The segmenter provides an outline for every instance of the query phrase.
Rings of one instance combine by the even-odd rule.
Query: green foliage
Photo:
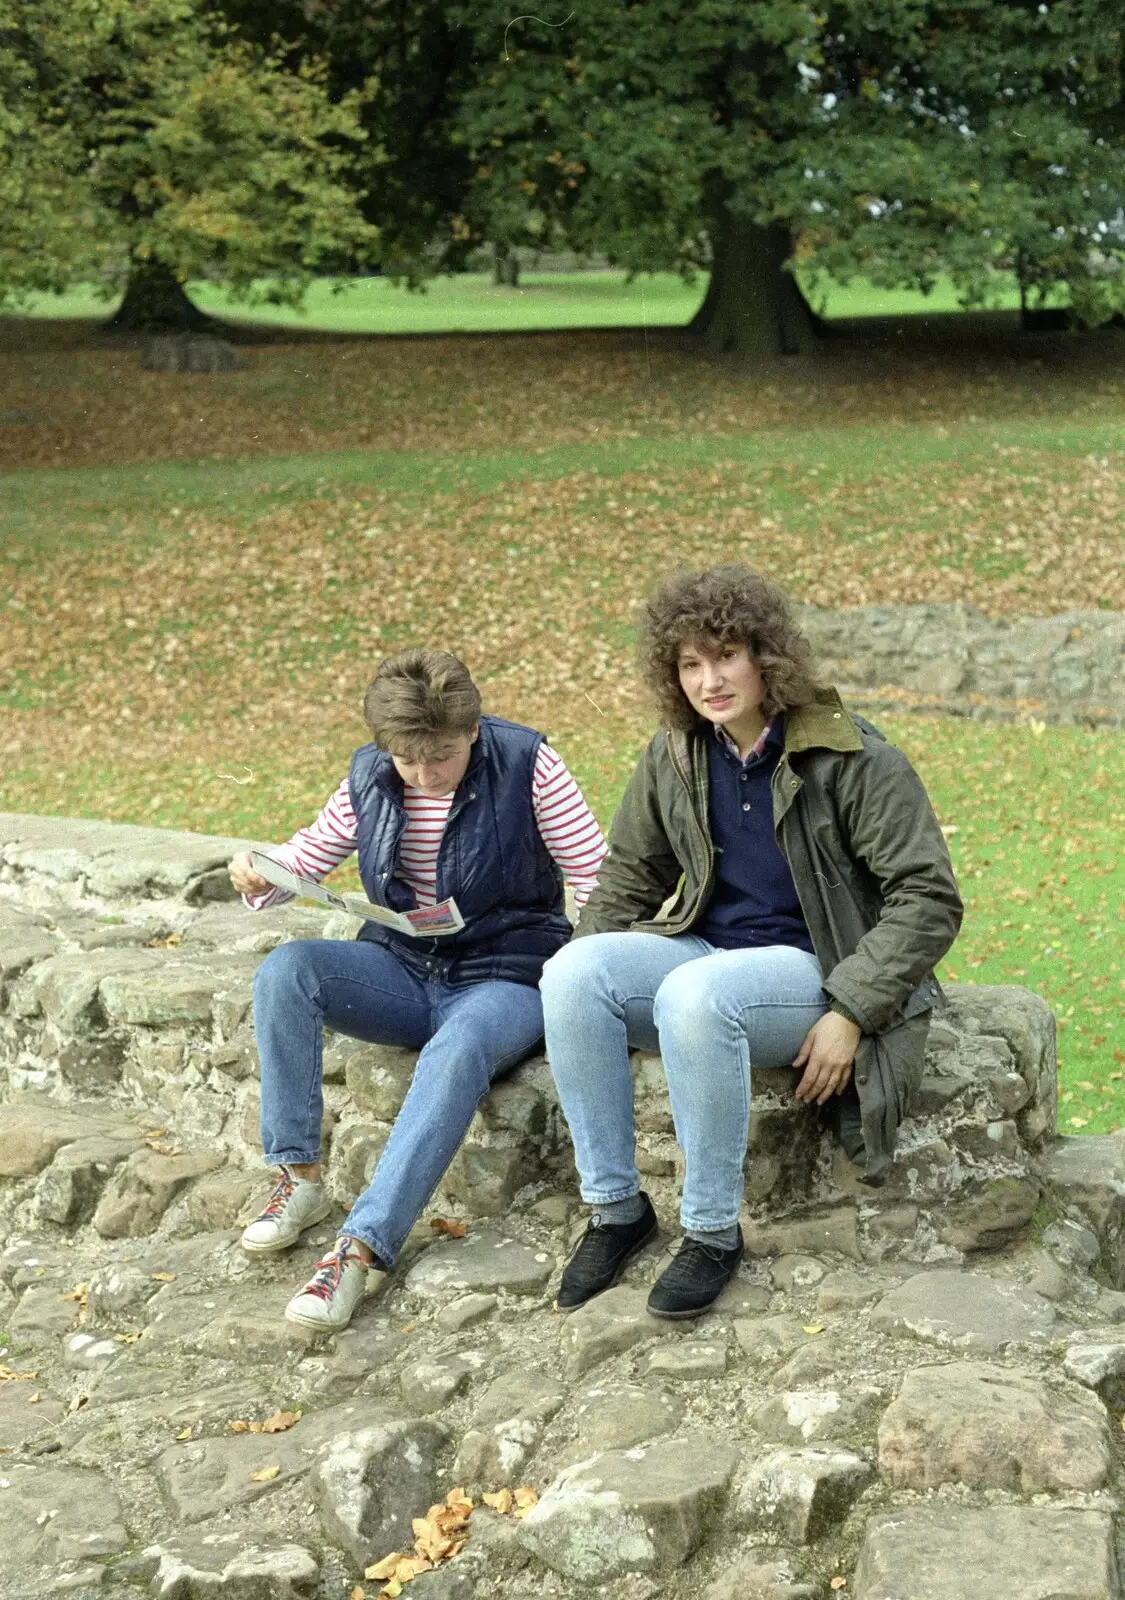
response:
[[[969,303],[980,300],[996,268],[1015,270],[1032,295],[1064,279],[1078,315],[1096,322],[1125,303],[1122,228],[1122,26],[1117,0],[1058,0],[1049,4],[997,4],[992,0],[839,0],[815,12],[796,0],[602,0],[584,5],[557,31],[527,17],[506,31],[510,11],[497,4],[462,6],[457,13],[486,69],[462,101],[457,131],[476,173],[464,211],[473,235],[535,240],[561,231],[578,249],[601,250],[630,268],[705,266],[724,230],[739,222],[786,226],[801,257],[842,281],[863,272],[881,286],[926,286],[949,273]]]
[[[218,272],[234,296],[253,297],[259,279],[269,277],[268,298],[294,304],[315,271],[338,258],[369,255],[377,235],[356,209],[352,179],[356,150],[367,139],[358,117],[368,86],[333,100],[322,64],[311,58],[293,62],[278,42],[265,46],[237,39],[227,23],[206,14],[190,0],[0,0],[0,82],[7,91],[0,117],[0,163],[0,294],[55,287],[93,274],[114,285],[139,263],[160,264],[180,279]]]

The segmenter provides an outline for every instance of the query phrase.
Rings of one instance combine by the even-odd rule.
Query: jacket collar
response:
[[[785,722],[785,752],[787,756],[814,748],[823,748],[840,752],[859,751],[864,747],[860,731],[844,707],[837,691],[833,687],[819,690],[813,702],[787,712]]]

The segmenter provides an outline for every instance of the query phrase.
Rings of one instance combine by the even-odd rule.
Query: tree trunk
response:
[[[520,264],[517,254],[509,246],[496,244],[494,248],[494,266],[493,281],[498,286],[518,287]]]
[[[159,262],[133,262],[122,303],[107,327],[116,330],[155,332],[192,332],[213,330],[216,324],[192,303],[172,270]]]
[[[708,350],[716,354],[732,353],[750,362],[769,360],[788,354],[809,353],[815,348],[820,321],[808,304],[794,276],[784,268],[792,249],[791,235],[784,224],[759,225],[724,215],[712,233],[713,259],[711,278],[704,300],[690,326]]]

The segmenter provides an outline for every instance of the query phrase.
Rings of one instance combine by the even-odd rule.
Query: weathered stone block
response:
[[[361,1567],[395,1550],[408,1550],[412,1544],[411,1521],[435,1501],[437,1463],[448,1437],[445,1428],[432,1421],[408,1419],[391,1421],[347,1434],[331,1443],[312,1475],[313,1492],[327,1537],[343,1546],[353,1561]]]
[[[792,1215],[779,1220],[750,1224],[744,1230],[746,1254],[756,1258],[804,1254],[815,1255],[824,1251],[844,1255],[857,1261],[861,1259],[856,1230],[857,1214],[854,1207],[843,1206],[804,1215]]]
[[[36,1210],[46,1220],[72,1225],[89,1220],[107,1181],[116,1168],[144,1143],[139,1134],[128,1140],[99,1137],[80,1139],[60,1150],[40,1177],[35,1194]]]
[[[193,1152],[166,1156],[145,1148],[135,1153],[114,1175],[103,1194],[94,1215],[94,1227],[105,1238],[131,1237],[151,1233],[170,1204],[183,1187],[193,1179],[213,1170],[223,1163],[219,1153]]]
[[[396,1116],[412,1080],[418,1052],[396,1047],[369,1044],[339,1036],[332,1043],[332,1056],[344,1059],[347,1088],[359,1110],[379,1120],[390,1122]]]
[[[522,1522],[519,1540],[547,1565],[564,1576],[582,1583],[600,1583],[628,1572],[654,1572],[680,1565],[697,1548],[723,1511],[738,1452],[715,1438],[663,1441],[652,1448],[610,1453],[564,1470]]]
[[[409,1291],[431,1299],[445,1299],[452,1292],[505,1290],[518,1294],[536,1294],[543,1288],[553,1268],[550,1258],[489,1230],[481,1229],[460,1240],[449,1240],[427,1250],[406,1275],[405,1286]]]
[[[819,1539],[848,1514],[857,1498],[874,1478],[874,1470],[868,1461],[848,1451],[810,1448],[775,1452],[756,1464],[745,1481],[737,1502],[736,1515],[741,1526],[780,1534],[782,1538],[803,1544]]]
[[[1046,1155],[1042,1164],[1042,1176],[1049,1190],[1061,1201],[1081,1214],[1099,1240],[1101,1264],[1115,1287],[1125,1289],[1125,1135],[1120,1132],[1106,1135],[1070,1136],[1061,1138]]]
[[[110,1481],[101,1473],[68,1466],[36,1466],[13,1463],[3,1468],[4,1564],[6,1573],[29,1574],[52,1562],[73,1561],[115,1554],[125,1546],[127,1538],[119,1499]]]
[[[942,1241],[964,1252],[999,1248],[1028,1232],[1040,1195],[1040,1184],[1033,1178],[998,1177],[984,1180],[979,1189],[951,1208],[940,1225],[939,1234]]]
[[[1089,1493],[1103,1486],[1112,1461],[1106,1410],[1094,1397],[1058,1395],[1036,1378],[985,1363],[955,1362],[943,1366],[918,1368],[906,1374],[898,1395],[879,1425],[879,1463],[883,1477],[895,1488],[930,1489],[947,1482],[1025,1494],[1073,1490]]]
[[[765,1440],[793,1445],[822,1440],[848,1439],[864,1431],[884,1405],[882,1392],[868,1385],[859,1384],[844,1388],[807,1389],[782,1392],[756,1408],[750,1415],[750,1424]]]
[[[459,1150],[441,1182],[441,1192],[476,1216],[499,1217],[507,1211],[516,1193],[541,1172],[533,1151],[523,1146],[485,1145],[466,1142]]]
[[[137,1566],[151,1575],[151,1593],[166,1600],[266,1600],[302,1600],[315,1594],[320,1570],[316,1561],[305,1547],[268,1540],[248,1540],[244,1534],[209,1534],[194,1540],[177,1538],[146,1548]]]
[[[1006,1600],[1119,1600],[1112,1519],[1106,1512],[1019,1506],[997,1506],[988,1508],[908,1506],[874,1518],[869,1523],[854,1580],[855,1600]]]
[[[993,1355],[1021,1342],[1044,1343],[1053,1329],[1057,1316],[1051,1304],[1021,1285],[997,1283],[977,1273],[941,1270],[915,1275],[886,1294],[872,1312],[872,1326],[887,1333],[909,1334],[954,1349]]]

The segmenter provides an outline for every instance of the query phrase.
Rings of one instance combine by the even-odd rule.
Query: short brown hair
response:
[[[481,717],[481,696],[464,663],[450,652],[410,647],[383,661],[365,695],[363,715],[377,745],[395,754],[414,759],[444,738],[469,735]]]
[[[688,642],[744,645],[757,662],[764,686],[763,711],[768,717],[812,701],[818,692],[811,647],[794,620],[785,594],[744,563],[727,563],[700,572],[678,571],[669,576],[646,602],[640,622],[639,653],[642,676],[657,701],[663,720],[672,727],[688,730],[699,720],[680,688],[678,665],[680,650]]]

